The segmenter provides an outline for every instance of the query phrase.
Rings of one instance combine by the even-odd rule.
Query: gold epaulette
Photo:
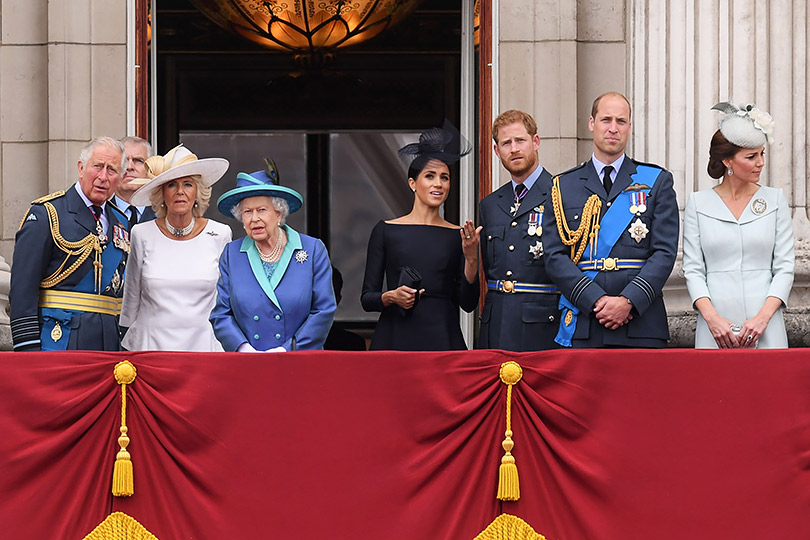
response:
[[[56,199],[65,195],[67,191],[63,190],[59,190],[54,192],[34,200],[31,204],[40,204]]]
[[[42,204],[49,201],[56,199],[65,195],[66,191],[64,190],[59,190],[49,194],[42,197],[38,198],[31,202],[31,204]],[[23,216],[19,225],[18,230],[22,228],[28,217],[30,213],[30,207]]]

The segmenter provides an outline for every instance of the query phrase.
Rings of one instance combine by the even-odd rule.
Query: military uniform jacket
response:
[[[532,214],[537,215],[541,208],[547,213],[551,211],[548,195],[551,183],[551,175],[544,169],[537,180],[524,197],[517,212],[513,215],[511,209],[514,204],[514,192],[511,181],[483,199],[480,204],[479,219],[482,227],[481,240],[481,254],[486,280],[508,280],[522,283],[551,284],[538,243],[543,244],[545,239],[540,228],[535,234],[529,234],[529,221]],[[488,290],[481,314],[481,322],[477,347],[519,351],[543,350],[557,347],[553,340],[559,324],[558,294],[534,293],[510,293]]]
[[[68,269],[79,257],[70,256],[65,264],[66,253],[56,245],[49,223],[49,218],[45,203],[52,205],[58,217],[58,232],[67,242],[78,242],[90,235],[96,235],[96,219],[72,185],[68,190],[47,196],[34,202],[22,222],[15,239],[9,298],[12,335],[15,349],[45,349],[120,350],[120,340],[117,316],[74,310],[44,310],[39,307],[41,280],[57,272],[64,262],[64,269]],[[94,277],[95,259],[93,252],[62,281],[48,288],[55,291],[69,291],[95,294],[100,290],[102,296],[121,298],[128,245],[127,217],[109,203],[104,206],[109,226],[102,254],[103,278],[97,291]],[[50,336],[55,324],[60,324],[61,337],[54,343]]]
[[[671,272],[676,258],[679,234],[679,216],[672,175],[660,167],[660,173],[646,200],[646,210],[638,216],[628,216],[628,225],[638,217],[647,227],[648,233],[636,240],[627,225],[610,253],[610,258],[646,260],[646,264],[640,269],[625,269],[599,272],[591,280],[571,261],[571,249],[561,241],[556,218],[550,202],[544,217],[543,230],[546,264],[549,274],[562,292],[580,311],[573,339],[573,347],[619,346],[624,347],[664,347],[669,337],[667,318],[662,293],[662,289]],[[563,209],[570,230],[576,230],[579,226],[584,205],[591,195],[596,194],[602,201],[602,216],[619,197],[628,197],[632,190],[626,191],[633,182],[631,178],[640,163],[625,157],[608,196],[591,160],[561,175],[559,181]],[[603,295],[624,296],[632,302],[632,321],[614,330],[609,330],[600,324],[593,315],[594,303]],[[581,260],[589,259],[587,247]]]

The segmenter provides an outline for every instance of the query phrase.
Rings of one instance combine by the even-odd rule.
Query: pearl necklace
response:
[[[177,228],[171,225],[172,224],[168,221],[168,217],[164,218],[165,224],[169,232],[173,235],[179,238],[188,235],[193,229],[195,225],[195,217],[192,215],[191,221],[189,225],[183,228]]]
[[[259,248],[257,243],[256,245],[258,253],[259,251],[260,258],[263,262],[270,263],[277,262],[279,258],[283,248],[284,242],[282,241],[284,233],[280,228],[279,231],[279,236],[276,243],[272,249],[270,254],[264,254]]]

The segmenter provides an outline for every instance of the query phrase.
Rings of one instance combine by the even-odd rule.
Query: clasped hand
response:
[[[595,302],[593,310],[598,322],[610,330],[614,330],[619,327],[629,322],[633,317],[631,313],[632,306],[625,297],[619,296],[610,296],[604,295]]]

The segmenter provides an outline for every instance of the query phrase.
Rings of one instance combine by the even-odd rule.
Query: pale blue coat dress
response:
[[[769,296],[781,299],[783,305],[773,316],[757,343],[758,348],[784,348],[788,346],[783,314],[793,282],[794,262],[794,241],[790,208],[782,190],[761,185],[737,220],[713,188],[691,193],[685,209],[683,233],[683,269],[689,294],[693,303],[701,297],[709,298],[717,312],[733,324],[740,325],[757,314]],[[704,319],[698,314],[695,348],[718,348]]]

